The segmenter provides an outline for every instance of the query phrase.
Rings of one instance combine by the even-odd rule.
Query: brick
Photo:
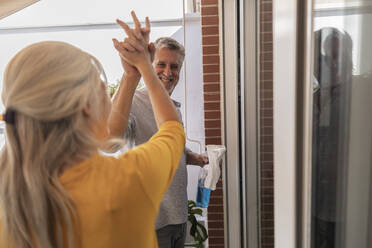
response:
[[[216,65],[203,65],[203,73],[219,73],[220,71],[220,65],[218,64],[214,64]]]
[[[262,242],[267,244],[272,243],[273,245],[274,241],[274,237],[264,236],[262,236],[261,239]]]
[[[261,136],[273,136],[273,128],[271,127],[261,127],[260,130],[261,128],[260,132]],[[264,152],[270,151],[268,150],[273,148],[270,146],[262,146],[261,148],[261,150],[262,148]]]
[[[271,2],[267,3],[262,3],[260,7],[261,7],[261,12],[268,12],[272,11],[273,7]]]
[[[273,167],[273,161],[268,161],[270,162],[262,162],[261,165],[262,170],[268,169],[272,169]]]
[[[272,212],[262,212],[261,217],[262,219],[269,220],[274,220],[274,213]],[[268,235],[270,235],[269,233]]]
[[[265,13],[261,13],[260,17],[260,21],[263,22],[271,22],[273,21],[273,17],[271,12],[267,12]]]
[[[214,64],[219,63],[220,57],[219,55],[212,55],[210,56],[203,56],[203,64]]]
[[[215,16],[202,16],[201,21],[202,26],[205,25],[218,25],[219,23],[219,16],[217,15]]]
[[[262,154],[273,153],[273,146],[265,146],[261,147],[260,153]],[[273,137],[272,135],[270,136],[268,135],[266,136]],[[262,138],[264,137],[263,135]]]
[[[224,222],[219,220],[220,221],[208,221],[208,227],[211,228],[224,228]]]
[[[221,99],[220,93],[218,92],[216,93],[204,93],[204,101],[220,101]]]
[[[273,154],[273,146],[271,141],[269,141],[266,145],[260,146],[261,150],[260,152],[260,156],[265,156],[263,155],[268,154],[264,152],[269,152]],[[261,139],[261,140],[267,137],[268,139],[269,140],[273,140],[273,136],[269,136],[270,135],[266,136],[262,136]],[[265,158],[265,162],[269,162],[274,160],[268,160],[268,157],[263,157]]]
[[[270,80],[272,85],[273,81],[272,83],[273,77],[273,73],[272,71],[264,72],[261,71],[260,73],[261,81],[263,80],[267,81],[268,80]]]
[[[218,4],[218,0],[201,0],[201,5],[202,7],[206,5],[214,5]]]
[[[262,161],[273,161],[273,154],[265,154],[260,156]]]
[[[203,85],[203,89],[205,93],[212,92],[219,92],[220,90],[220,85],[219,83],[216,83],[212,84],[207,84]]]
[[[273,204],[261,204],[261,211],[274,211],[274,207]]]
[[[214,45],[212,46],[203,46],[203,55],[218,55],[220,51],[219,50],[219,45]]]
[[[220,80],[220,75],[218,74],[208,74],[203,76],[203,81],[206,82],[219,82]]]
[[[268,162],[269,161],[273,161],[273,157],[272,156],[268,157],[269,156],[263,156],[262,158],[261,156],[261,161]]]
[[[225,211],[223,210],[223,206],[222,204],[220,205],[214,205],[210,204],[208,208],[208,213],[217,213]]]
[[[260,111],[260,116],[263,117],[273,117],[273,110],[271,109],[263,109],[261,110]]]
[[[261,235],[264,236],[273,236],[274,234],[274,229],[268,228],[261,230]]]
[[[273,187],[273,180],[263,179],[261,177],[261,187]]]
[[[273,91],[271,90],[267,90],[265,91],[261,91],[260,95],[261,99],[273,99]]]
[[[263,244],[262,243],[261,248],[274,248],[274,244]]]
[[[261,66],[261,70],[268,71],[273,71],[273,63],[263,63]]]
[[[206,120],[204,123],[206,129],[209,128],[221,128],[221,121],[219,120]]]
[[[262,108],[266,108],[267,110],[267,108],[272,109],[273,107],[273,100],[268,100],[268,99],[266,100],[261,102],[261,106]],[[266,120],[265,118],[264,120]]]
[[[261,182],[262,182],[268,185],[271,183],[273,183],[274,179],[273,177],[269,178],[262,178]]]
[[[261,189],[261,194],[266,195],[274,195],[274,189],[272,188],[264,188],[266,189]],[[209,212],[209,209],[208,210]]]
[[[218,25],[214,26],[203,26],[202,29],[202,35],[219,35],[219,29]]]
[[[217,102],[212,103],[214,102],[210,103],[204,103],[204,109],[207,110],[219,110],[220,108],[220,104],[221,103]]]
[[[274,198],[272,196],[269,196],[265,197],[261,197],[261,203],[266,204],[266,203],[270,203],[273,204],[274,202]]]
[[[205,136],[208,137],[221,137],[221,129],[205,129]]]
[[[273,44],[272,42],[269,42],[261,44],[261,49],[262,49],[266,52],[272,52],[273,50]]]
[[[260,58],[261,60],[261,62],[268,63],[273,63],[273,53],[271,52],[266,53],[262,54]]]
[[[217,110],[213,111],[205,111],[204,115],[205,119],[206,120],[210,120],[210,119],[214,120],[219,119],[221,118],[221,114],[220,110]]]
[[[261,171],[261,177],[264,178],[273,178],[273,171],[271,170],[264,170],[266,171]]]
[[[273,24],[269,22],[267,23],[261,23],[261,31],[264,32],[268,32],[272,33],[273,31]]]
[[[211,237],[209,238],[209,242],[213,243],[212,242],[214,243],[212,244],[224,244],[224,237]]]
[[[217,35],[212,35],[210,36],[203,36],[202,39],[202,45],[219,45],[219,36]]]
[[[271,119],[265,119],[261,121],[261,124],[265,127],[272,127],[273,125],[273,120]],[[272,143],[272,139],[269,141],[264,143],[268,143],[268,142]]]
[[[273,152],[273,146],[274,136],[269,134],[265,134],[260,136],[261,140],[260,148],[262,151],[263,152]],[[267,126],[267,128],[274,128],[271,126]],[[265,138],[266,143],[263,142],[264,137]]]
[[[209,15],[217,15],[219,14],[218,7],[216,6],[208,7],[210,6],[202,6],[201,10],[201,14],[202,16]]]
[[[209,237],[213,237],[224,236],[224,229],[209,229],[208,232]]]
[[[271,81],[264,81],[266,82],[262,82],[260,85],[260,89],[267,90],[273,89],[273,82]]]
[[[270,33],[261,33],[260,39],[261,43],[269,41],[272,42],[273,40],[273,34],[269,32]]]
[[[222,142],[221,138],[207,138],[205,139],[206,145],[208,145],[212,144],[216,145],[220,145],[222,144],[221,140]],[[217,203],[216,201],[213,202]]]
[[[264,227],[270,227],[274,225],[274,222],[271,220],[267,221],[263,221],[262,220],[261,225],[264,229]]]
[[[213,220],[224,220],[224,214],[222,213],[209,213],[208,211],[208,219]]]
[[[275,180],[272,178],[261,178],[261,186],[264,187],[270,187],[270,188],[274,186],[273,181]]]

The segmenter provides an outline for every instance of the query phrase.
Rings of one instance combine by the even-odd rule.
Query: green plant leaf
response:
[[[190,200],[188,202],[188,207],[191,208],[196,207],[196,203],[194,201]]]
[[[189,212],[192,214],[194,214],[202,216],[202,209],[193,209]]]
[[[201,238],[203,242],[204,241],[208,238],[207,230],[206,229],[202,224],[198,223],[197,222],[197,227],[199,227],[199,228],[202,232],[203,233],[199,236],[203,237]]]
[[[189,221],[191,225],[190,230],[190,234],[194,239],[197,243],[194,247],[198,247],[203,248],[204,246],[204,241],[208,238],[208,234],[206,228],[202,224],[197,221],[196,216],[197,215],[202,216],[203,212],[203,210],[197,207],[195,202],[190,200],[188,202],[188,221]]]

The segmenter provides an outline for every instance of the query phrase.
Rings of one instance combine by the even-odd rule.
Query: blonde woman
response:
[[[136,29],[126,29],[129,38],[123,42],[115,41],[115,45],[126,62],[141,72],[150,94],[159,130],[148,143],[138,147],[117,158],[101,156],[98,152],[108,134],[107,125],[111,104],[104,80],[104,73],[100,64],[94,57],[69,44],[58,42],[43,42],[34,44],[23,49],[9,62],[4,75],[2,97],[6,110],[3,118],[6,123],[6,143],[0,157],[0,247],[30,248],[101,247],[107,248],[124,247],[158,247],[154,230],[154,222],[162,197],[171,181],[184,148],[185,136],[172,102],[152,69],[144,30],[136,19]]]

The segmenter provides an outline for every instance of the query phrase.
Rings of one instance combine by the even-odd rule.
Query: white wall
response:
[[[186,20],[186,35],[185,46],[186,54],[184,66],[181,73],[185,76],[180,81],[173,94],[172,97],[183,104],[182,105],[181,113],[182,112],[184,124],[186,128],[187,140],[186,146],[195,152],[199,153],[201,148],[203,152],[205,149],[204,116],[203,92],[202,49],[201,31],[200,14],[188,14]],[[200,166],[188,166],[188,195],[189,199],[196,200],[197,180]],[[184,29],[180,28],[172,37],[183,43]],[[194,142],[191,140],[195,140],[201,143]],[[185,78],[186,80],[186,89],[185,86]],[[186,68],[186,75],[184,73]]]
[[[297,15],[296,10],[298,1],[294,0],[273,1],[273,22],[274,30],[273,39],[274,87],[274,170],[274,194],[275,248],[292,248],[296,247],[296,188],[295,139],[296,127],[295,123],[296,103],[296,43]]]
[[[372,90],[372,77],[358,77],[353,79],[351,90],[351,96],[349,128],[349,138],[348,163],[346,175],[348,179],[345,179],[347,185],[343,193],[347,195],[345,223],[345,243],[342,247],[368,247],[368,237],[370,234],[368,229],[369,221],[369,210],[371,202],[372,192],[370,192],[371,187],[372,139],[372,117],[371,112],[372,100],[371,96]]]

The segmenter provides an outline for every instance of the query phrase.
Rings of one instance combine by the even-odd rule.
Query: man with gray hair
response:
[[[186,234],[187,210],[187,164],[202,166],[208,162],[208,158],[202,154],[197,154],[186,148],[180,160],[179,166],[177,170],[170,186],[163,198],[155,224],[159,248],[183,248]],[[141,76],[137,70],[122,60],[122,62],[125,72],[122,82],[114,96],[113,101],[113,111],[120,111],[123,115],[123,120],[117,122],[122,125],[111,126],[111,132],[121,137],[124,133],[128,137],[133,137],[136,146],[148,141],[158,129],[155,120],[149,96],[146,88],[136,90],[133,98],[131,110],[120,102],[132,100],[127,98],[128,93],[135,88]],[[185,55],[185,49],[180,43],[173,39],[168,37],[163,37],[156,40],[154,44],[155,48],[153,67],[157,75],[170,96],[175,88],[179,81],[179,76]],[[173,100],[181,119],[180,102]],[[130,117],[128,122],[127,116],[130,111]],[[151,51],[152,46],[148,46]],[[126,123],[129,122],[128,129]]]

